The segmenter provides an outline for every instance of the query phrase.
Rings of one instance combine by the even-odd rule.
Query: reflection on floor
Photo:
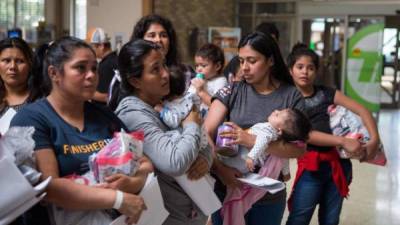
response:
[[[386,167],[375,166],[368,164],[361,164],[357,161],[353,161],[353,182],[350,187],[350,196],[344,203],[341,216],[340,224],[347,225],[399,225],[400,223],[400,138],[400,110],[382,110],[380,114],[378,123],[380,135],[386,151],[386,155],[388,159],[388,163]],[[291,173],[293,178],[296,170],[296,164],[295,160],[291,160]],[[314,214],[311,225],[318,225],[317,213]],[[285,224],[287,216],[287,209],[282,223]],[[291,181],[288,184],[288,192],[291,188]]]

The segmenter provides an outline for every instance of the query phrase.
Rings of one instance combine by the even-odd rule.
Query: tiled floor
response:
[[[400,225],[400,131],[400,110],[382,110],[380,114],[379,123],[378,122],[381,139],[385,147],[388,163],[386,167],[375,166],[368,164],[361,164],[357,161],[353,161],[353,182],[350,187],[350,196],[344,203],[342,211],[340,224],[347,225]],[[296,160],[291,160],[291,171],[294,176],[296,167]],[[315,212],[311,224],[318,225],[316,214]],[[283,224],[286,222],[287,210],[283,220]],[[289,192],[291,188],[291,183],[289,181],[288,188]]]

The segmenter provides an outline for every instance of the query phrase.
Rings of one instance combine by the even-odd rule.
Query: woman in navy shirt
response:
[[[88,164],[89,155],[100,150],[111,139],[114,132],[119,131],[123,126],[119,119],[111,112],[87,101],[93,97],[98,83],[96,55],[89,45],[78,39],[70,37],[65,37],[52,44],[49,48],[46,56],[44,68],[47,68],[48,77],[52,87],[49,96],[23,108],[13,119],[11,126],[34,126],[35,154],[38,169],[43,174],[42,179],[52,176],[53,178],[48,187],[46,200],[61,208],[78,210],[109,209],[113,208],[128,216],[128,223],[137,222],[142,211],[146,208],[143,199],[135,194],[143,187],[147,174],[152,168],[148,160],[142,163],[134,178],[119,174],[109,177],[107,188],[93,187],[75,183],[64,176],[86,173],[89,169]]]

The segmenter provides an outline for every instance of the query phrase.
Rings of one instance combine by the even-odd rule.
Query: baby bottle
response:
[[[232,157],[238,154],[238,145],[236,144],[228,144],[234,140],[231,138],[225,137],[221,137],[220,133],[228,131],[232,131],[234,129],[230,126],[225,124],[223,124],[218,127],[218,131],[216,141],[216,152],[220,155],[230,157]]]
[[[192,85],[190,85],[188,91],[190,93],[191,93],[195,94],[196,92],[196,90],[194,86]],[[197,73],[195,77],[197,78],[204,79],[204,74],[200,73]]]

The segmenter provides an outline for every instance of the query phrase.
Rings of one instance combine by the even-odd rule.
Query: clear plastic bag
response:
[[[35,163],[34,160],[33,151],[35,146],[35,142],[32,138],[34,131],[34,127],[11,127],[5,134],[1,136],[0,141],[0,158],[7,157],[11,158],[18,166],[23,164],[29,166],[34,167]]]
[[[128,133],[122,132],[116,133],[114,137],[109,144],[108,144],[96,154],[94,154],[90,157],[89,162],[90,168],[94,175],[96,181],[100,183],[104,182],[106,177],[114,174],[121,173],[129,176],[133,176],[136,172],[139,167],[139,160],[143,155],[143,147],[144,131],[135,131],[137,132]]]
[[[0,139],[0,158],[6,157],[10,159],[16,164],[20,171],[31,184],[34,185],[38,183],[41,175],[36,169],[34,154],[35,141],[31,138],[34,132],[34,127],[11,127]]]
[[[139,131],[130,133],[120,132],[114,134],[114,138],[104,147],[97,153],[91,155],[89,159],[90,171],[82,175],[73,174],[65,177],[72,180],[77,183],[85,185],[93,185],[105,182],[105,177],[118,173],[121,173],[129,176],[133,176],[139,167],[139,160],[143,154],[143,147],[144,131]],[[112,221],[112,214],[113,210],[69,210],[52,205],[52,212],[56,225],[109,225]]]
[[[56,225],[109,225],[113,220],[110,214],[105,210],[70,210],[62,208],[57,207],[54,205],[52,205],[52,212],[54,220]]]
[[[365,143],[370,140],[370,136],[360,117],[344,107],[336,105],[332,105],[328,107],[328,113],[330,117],[330,126],[332,130],[332,134],[338,136],[342,136],[359,140],[361,143]],[[364,162],[383,166],[386,165],[386,158],[383,145],[380,143],[377,150],[377,153],[374,159],[368,160]],[[342,148],[338,148],[339,157],[344,158],[350,158],[349,154]],[[366,153],[366,152],[357,159],[363,159]]]

